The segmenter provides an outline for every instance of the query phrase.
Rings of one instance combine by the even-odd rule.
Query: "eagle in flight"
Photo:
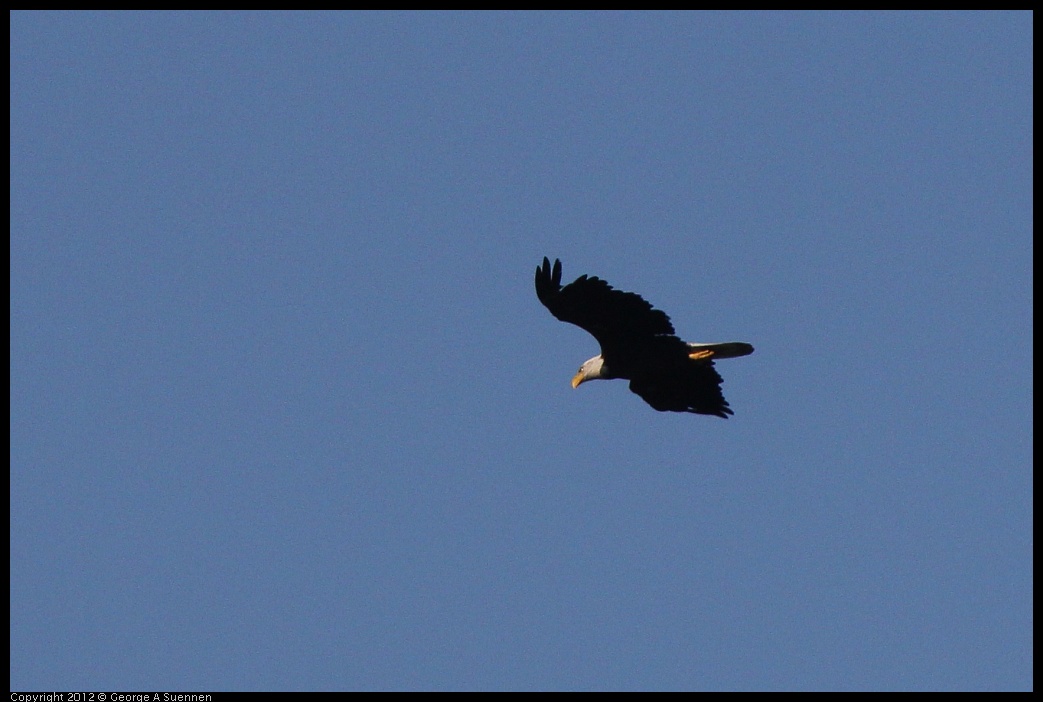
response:
[[[753,346],[745,342],[700,343],[685,342],[678,337],[668,316],[635,293],[619,291],[598,277],[584,275],[567,285],[561,286],[562,271],[559,259],[552,265],[546,256],[534,275],[538,299],[558,319],[578,326],[593,335],[600,345],[601,353],[583,363],[572,380],[573,389],[590,379],[627,379],[631,390],[658,411],[690,412],[726,418],[733,413],[721,391],[722,379],[714,366],[714,360],[746,356],[753,352]]]

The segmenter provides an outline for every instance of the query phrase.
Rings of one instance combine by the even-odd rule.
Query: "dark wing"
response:
[[[687,362],[670,373],[642,374],[631,379],[629,386],[632,392],[638,395],[657,411],[689,412],[717,416],[726,418],[733,413],[724,397],[721,389],[722,379],[714,367],[712,361]]]
[[[542,266],[536,268],[535,285],[538,298],[557,319],[576,325],[592,334],[600,343],[604,352],[606,344],[612,346],[616,340],[636,340],[664,335],[672,336],[675,332],[668,316],[635,293],[619,291],[597,277],[582,276],[569,285],[561,287],[561,265],[559,260],[555,260],[553,267],[545,256]]]

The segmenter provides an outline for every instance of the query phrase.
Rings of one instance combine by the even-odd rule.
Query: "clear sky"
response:
[[[1032,688],[1032,15],[1025,13],[819,13],[551,14],[13,13],[11,20],[11,687],[17,690],[348,690],[359,689],[1026,690]],[[756,354],[719,363],[732,419],[655,412],[618,381],[568,387],[578,364],[599,351],[592,336],[554,319],[534,297],[533,272],[543,256],[562,259],[566,280],[589,273],[648,298],[692,341],[750,341]]]

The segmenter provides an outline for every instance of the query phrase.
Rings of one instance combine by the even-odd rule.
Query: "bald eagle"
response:
[[[631,390],[658,411],[690,412],[726,418],[733,413],[721,392],[722,379],[714,367],[714,359],[741,357],[753,353],[751,344],[740,342],[710,343],[688,343],[678,337],[668,316],[635,293],[619,291],[600,278],[584,275],[563,287],[561,263],[556,259],[552,267],[547,257],[536,270],[535,286],[538,299],[558,319],[578,326],[593,335],[600,344],[601,353],[583,363],[572,380],[573,389],[590,379],[627,379]]]

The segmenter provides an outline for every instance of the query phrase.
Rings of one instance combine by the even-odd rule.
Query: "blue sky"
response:
[[[365,689],[1022,690],[1032,688],[1032,30],[1030,13],[884,14],[549,14],[13,13],[11,32],[11,681],[12,690],[346,690]],[[553,319],[533,294],[532,273],[543,256],[562,258],[566,279],[594,273],[664,309],[687,340],[752,342],[755,355],[719,363],[733,419],[654,412],[619,381],[568,387],[578,364],[598,352],[593,337]]]

